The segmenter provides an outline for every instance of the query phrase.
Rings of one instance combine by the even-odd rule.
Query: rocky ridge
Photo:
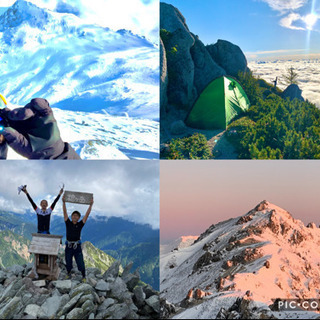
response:
[[[161,312],[165,314],[175,314],[181,312],[184,317],[188,318],[191,313],[193,317],[200,315],[204,317],[214,314],[221,319],[225,316],[229,319],[236,315],[232,307],[236,302],[238,298],[249,300],[250,304],[242,303],[247,308],[260,309],[257,318],[262,318],[273,312],[269,307],[274,299],[312,299],[319,295],[320,274],[319,270],[320,260],[320,230],[314,223],[310,223],[306,226],[299,220],[294,219],[290,213],[266,201],[262,201],[253,209],[243,216],[213,225],[204,232],[194,244],[189,247],[162,256],[161,269]],[[238,309],[237,314],[238,318],[244,316]],[[258,303],[259,307],[253,306]]]
[[[159,294],[149,286],[141,283],[138,271],[131,273],[132,263],[128,264],[120,275],[120,261],[115,261],[109,269],[103,273],[97,268],[87,268],[87,283],[81,283],[81,274],[76,270],[71,279],[65,281],[66,275],[65,265],[60,261],[61,272],[58,281],[49,281],[41,280],[33,281],[27,276],[32,268],[32,264],[20,266],[16,265],[5,269],[0,269],[0,319],[51,319],[55,318],[66,319],[147,319],[159,317]]]

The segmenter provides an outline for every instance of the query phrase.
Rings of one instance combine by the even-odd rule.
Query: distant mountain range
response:
[[[148,225],[141,225],[119,218],[113,217],[108,219],[104,217],[89,218],[82,232],[82,241],[88,241],[92,243],[94,247],[87,247],[87,252],[91,252],[90,257],[94,256],[97,258],[87,260],[88,265],[99,267],[101,250],[113,258],[106,257],[104,258],[109,264],[112,259],[120,260],[123,266],[133,261],[133,269],[139,268],[141,276],[141,280],[149,284],[155,289],[159,290],[159,230],[154,230]],[[31,234],[36,232],[36,215],[31,212],[24,214],[20,214],[4,212],[0,212],[0,243],[4,243],[3,248],[3,252],[7,252],[8,258],[2,261],[3,266],[18,264],[29,262],[24,257],[23,253],[31,239]],[[51,233],[63,235],[65,241],[65,225],[62,217],[53,217],[51,224]],[[13,246],[20,243],[20,246]]]

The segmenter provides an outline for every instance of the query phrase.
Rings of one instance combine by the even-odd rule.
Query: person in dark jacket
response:
[[[0,116],[1,134],[3,137],[2,144],[0,140],[0,158],[6,158],[6,143],[19,154],[29,159],[80,159],[79,156],[69,144],[62,141],[57,123],[52,110],[47,100],[40,98],[35,98],[24,107],[11,110],[7,108],[0,110]]]
[[[64,218],[66,226],[66,244],[65,253],[66,267],[68,275],[67,274],[67,279],[71,279],[72,261],[73,257],[75,257],[78,269],[82,274],[82,282],[86,282],[86,276],[85,267],[81,245],[81,232],[90,214],[93,204],[93,198],[86,213],[82,220],[79,222],[81,215],[78,211],[74,211],[71,215],[71,222],[67,213],[65,198],[62,198],[63,204],[63,208]]]
[[[37,233],[44,234],[50,234],[50,222],[51,214],[54,209],[55,206],[63,192],[63,189],[61,189],[58,195],[55,199],[50,207],[48,209],[48,203],[45,199],[40,202],[40,208],[35,204],[28,192],[26,186],[25,186],[20,190],[23,191],[27,196],[27,197],[31,204],[37,215],[38,223],[38,229]]]

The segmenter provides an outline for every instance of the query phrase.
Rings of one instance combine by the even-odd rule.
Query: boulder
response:
[[[41,305],[41,307],[38,312],[38,316],[43,319],[54,318],[55,318],[59,309],[61,305],[62,297],[58,296],[54,296],[49,298]]]
[[[66,317],[66,319],[82,319],[84,314],[84,313],[82,308],[75,308],[69,312]]]
[[[81,293],[82,295],[86,295],[94,293],[93,292],[93,288],[88,284],[78,284],[73,288],[69,294],[70,296],[70,298],[72,298],[79,295]]]
[[[25,269],[25,268],[19,265],[16,265],[6,268],[6,271],[11,273],[15,275],[15,276],[19,276],[18,275],[23,273]]]
[[[142,287],[140,286],[136,286],[133,291],[134,295],[134,301],[136,305],[138,308],[143,307],[144,303],[145,305],[146,294],[144,292]]]
[[[297,84],[291,84],[284,90],[282,94],[282,98],[287,99],[285,98],[289,98],[291,100],[295,99],[295,98],[301,101],[304,101],[304,99],[302,96],[302,91]]]
[[[0,319],[12,319],[13,317],[14,316],[19,313],[20,310],[19,305],[21,301],[21,298],[19,297],[15,297],[8,302],[0,311]]]
[[[180,11],[173,6],[165,3],[160,3],[160,27],[162,30],[162,39],[165,49],[167,62],[168,78],[167,94],[168,96],[168,103],[174,105],[176,108],[181,109],[188,110],[195,100],[197,96],[196,90],[193,84],[194,76],[194,65],[190,51],[195,41],[186,24],[185,19],[180,12]]]
[[[208,85],[211,82],[215,79],[227,74],[226,71],[222,68],[214,61],[203,43],[194,35],[195,43],[191,49],[191,53],[194,64],[194,84],[199,95]]]
[[[119,261],[115,261],[102,276],[104,280],[108,280],[109,277],[116,279],[114,278],[118,277],[120,268],[120,263]]]
[[[70,292],[72,285],[71,280],[57,280],[59,281],[54,281],[53,284],[59,291],[62,294]]]
[[[27,305],[24,311],[25,316],[26,315],[29,315],[33,317],[34,319],[37,318],[38,312],[39,314],[40,306],[33,304],[29,304],[31,305]]]
[[[247,62],[246,58],[239,46],[235,45],[228,41],[219,39],[216,44],[208,45],[206,47],[213,60],[222,68],[226,71],[226,74],[235,77],[238,75],[238,72],[244,72],[248,71]]]
[[[79,294],[75,296],[65,305],[63,307],[59,312],[58,315],[58,317],[62,317],[60,316],[67,314],[78,302],[83,294],[84,293],[79,293]]]
[[[156,313],[159,313],[160,311],[160,299],[158,295],[154,295],[149,298],[145,300],[146,304],[150,306]]]
[[[110,286],[109,283],[108,283],[105,281],[101,279],[101,280],[98,281],[95,287],[96,290],[101,291],[105,291],[105,292],[110,290]]]

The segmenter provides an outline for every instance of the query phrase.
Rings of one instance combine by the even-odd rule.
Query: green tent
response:
[[[250,102],[245,92],[239,83],[234,78],[224,76],[214,80],[206,87],[197,100],[187,116],[186,123],[188,126],[199,129],[226,129],[227,126],[235,116],[248,109]]]

